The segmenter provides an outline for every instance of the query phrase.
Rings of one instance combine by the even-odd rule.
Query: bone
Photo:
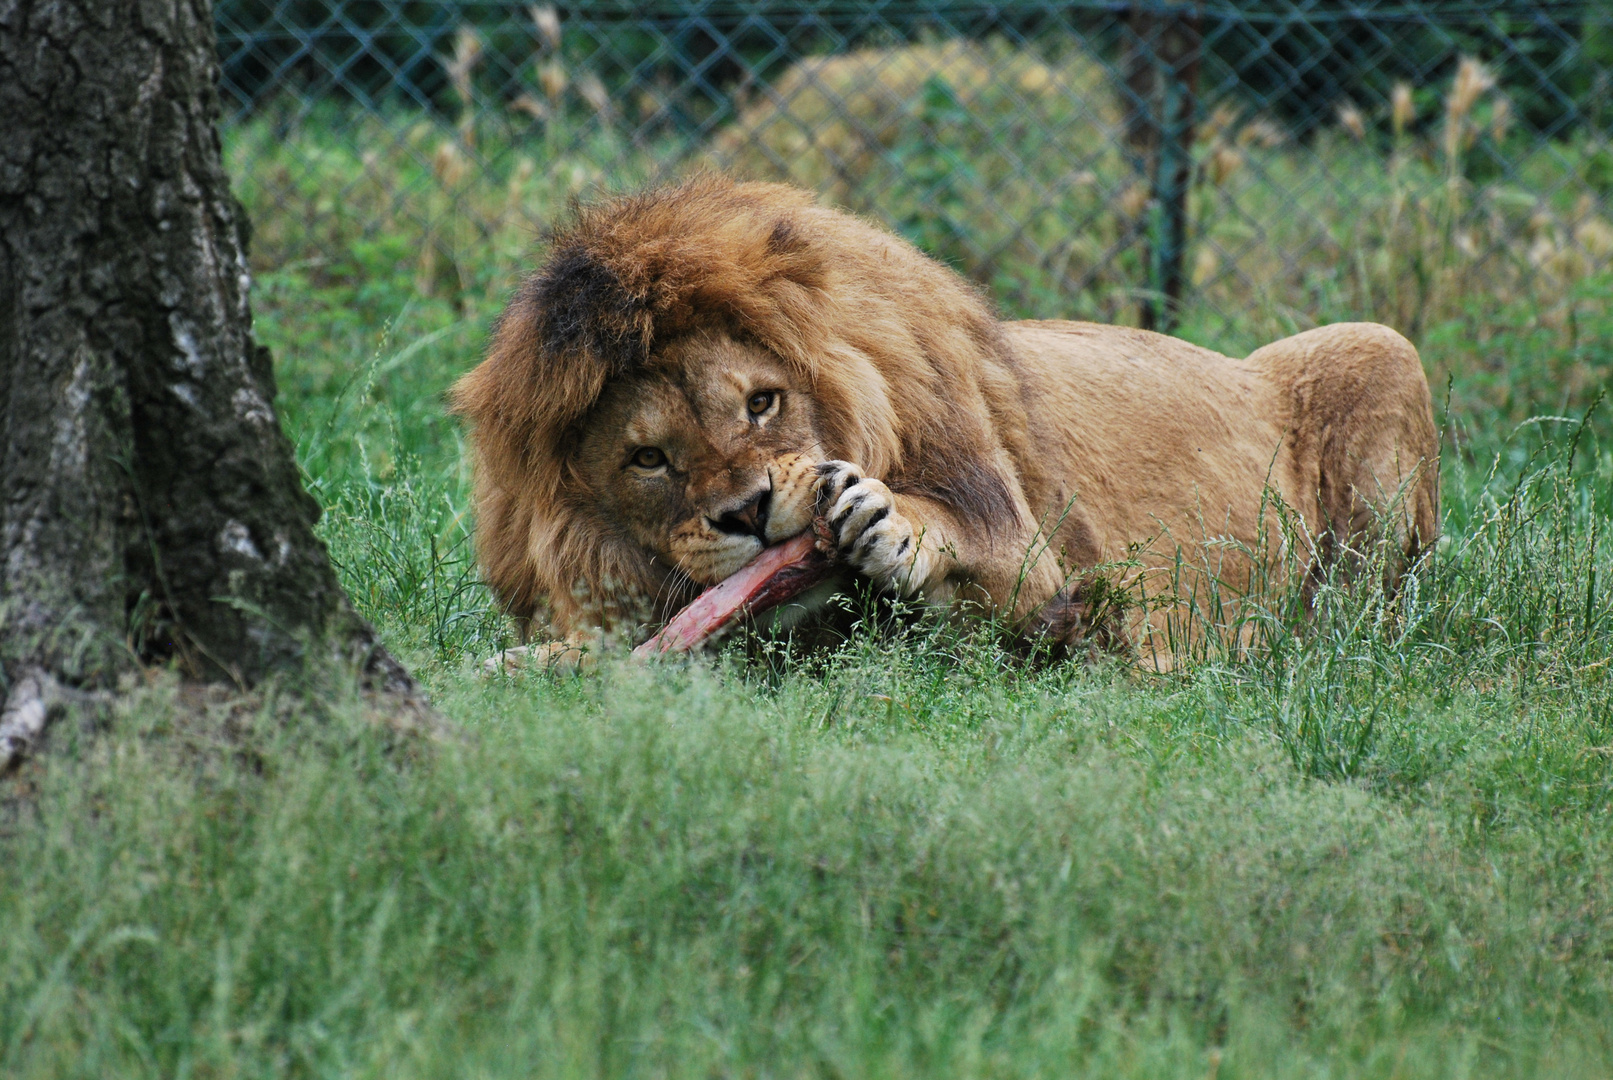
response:
[[[741,569],[705,591],[672,618],[660,632],[633,650],[633,656],[640,658],[691,651],[743,616],[760,614],[795,597],[827,577],[832,567],[829,558],[819,550],[818,539],[811,530],[765,549]]]

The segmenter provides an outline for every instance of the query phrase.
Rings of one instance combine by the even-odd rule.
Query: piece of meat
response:
[[[832,567],[829,558],[818,550],[815,534],[809,530],[760,552],[753,560],[721,582],[708,588],[677,614],[656,635],[633,650],[635,658],[689,651],[744,614],[758,615],[794,597],[827,577]]]

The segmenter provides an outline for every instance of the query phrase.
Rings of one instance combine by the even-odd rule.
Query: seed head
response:
[[[609,122],[615,113],[608,91],[599,76],[591,71],[587,71],[580,76],[577,83],[577,92],[589,106],[593,108],[599,120],[603,122]]]
[[[1391,120],[1393,132],[1396,137],[1403,135],[1415,118],[1416,113],[1411,86],[1405,82],[1397,82],[1391,91]]]
[[[1128,186],[1120,195],[1118,201],[1118,208],[1123,218],[1134,219],[1140,217],[1148,205],[1151,195],[1148,183],[1137,181]]]
[[[456,143],[450,139],[444,139],[439,143],[433,156],[433,171],[438,180],[447,188],[456,188],[465,177],[468,171],[468,162]]]
[[[545,95],[550,102],[558,104],[569,82],[565,66],[559,60],[551,60],[539,66],[538,75],[539,81]]]
[[[1215,186],[1220,187],[1241,168],[1244,160],[1243,154],[1235,148],[1224,143],[1217,146],[1209,157],[1206,167],[1207,176]]]
[[[1366,132],[1364,119],[1360,111],[1353,103],[1346,102],[1337,108],[1337,114],[1340,124],[1355,140],[1360,141],[1365,138]]]
[[[1490,133],[1493,140],[1498,143],[1502,142],[1510,129],[1513,118],[1512,106],[1509,98],[1502,96],[1497,96],[1493,102],[1490,123]]]
[[[1459,62],[1457,71],[1447,103],[1447,114],[1459,123],[1469,115],[1481,96],[1495,86],[1495,76],[1485,65],[1473,57],[1463,56]]]
[[[472,103],[472,75],[482,56],[483,46],[480,38],[472,27],[465,25],[460,27],[455,39],[454,55],[447,65],[447,73],[452,84],[463,105],[469,107]]]
[[[553,52],[559,48],[561,41],[561,21],[556,8],[550,5],[532,5],[529,9],[542,50]]]

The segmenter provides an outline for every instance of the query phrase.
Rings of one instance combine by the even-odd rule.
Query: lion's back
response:
[[[1040,510],[1060,514],[1074,502],[1095,525],[1105,557],[1116,557],[1138,539],[1167,529],[1181,538],[1184,530],[1220,532],[1230,523],[1245,524],[1258,517],[1270,467],[1283,439],[1276,398],[1269,384],[1247,363],[1177,339],[1136,329],[1078,322],[1040,321],[1004,325],[1026,387],[1024,397],[1035,457],[1027,473],[1043,478],[1040,491],[1026,494]]]

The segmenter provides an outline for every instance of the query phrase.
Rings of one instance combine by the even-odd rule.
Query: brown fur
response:
[[[587,208],[556,234],[547,264],[520,288],[498,324],[487,359],[454,388],[454,409],[471,423],[479,553],[488,581],[518,619],[546,613],[552,631],[570,639],[616,628],[636,637],[694,595],[693,564],[628,482],[616,480],[624,431],[658,423],[686,457],[657,481],[711,543],[734,545],[709,527],[760,483],[787,494],[796,519],[803,504],[796,459],[850,461],[918,538],[931,568],[916,589],[935,602],[971,601],[1021,620],[1082,607],[1082,575],[1098,563],[1131,558],[1148,592],[1161,591],[1164,569],[1177,565],[1246,589],[1270,556],[1249,554],[1276,525],[1271,493],[1297,513],[1317,560],[1366,537],[1387,517],[1402,557],[1431,542],[1437,527],[1436,449],[1427,384],[1414,348],[1390,329],[1350,323],[1297,335],[1238,360],[1144,331],[1066,322],[1000,323],[972,286],[899,239],[789,187],[708,177]],[[778,384],[785,405],[771,429],[726,421],[723,378],[742,388]]]

